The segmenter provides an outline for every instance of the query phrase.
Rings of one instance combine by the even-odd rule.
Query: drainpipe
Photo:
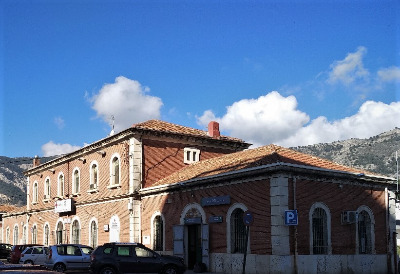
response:
[[[386,236],[387,234],[386,240],[387,258],[387,271],[388,273],[392,273],[391,256],[391,252],[390,245],[391,239],[390,241],[391,236],[389,224],[389,217],[390,213],[389,204],[389,195],[388,188],[385,188],[385,200],[386,218],[385,220],[386,224]]]

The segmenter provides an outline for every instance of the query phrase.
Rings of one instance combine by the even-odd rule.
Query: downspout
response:
[[[297,226],[298,225],[294,226],[294,273],[296,274],[298,273],[297,258],[298,253],[297,246]],[[295,210],[297,209],[296,198],[296,177],[294,177],[293,180],[293,209]]]
[[[385,189],[385,201],[386,219],[385,218],[386,226],[386,236],[387,234],[386,240],[387,258],[387,273],[392,273],[391,258],[391,252],[390,245],[391,239],[390,241],[391,236],[389,224],[389,217],[390,213],[389,208],[389,194],[387,186]]]

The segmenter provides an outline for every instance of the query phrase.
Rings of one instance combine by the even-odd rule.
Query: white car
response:
[[[31,246],[33,247],[28,247],[21,253],[21,257],[19,263],[24,264],[40,265],[44,265],[44,264],[46,257],[48,247],[40,246]]]

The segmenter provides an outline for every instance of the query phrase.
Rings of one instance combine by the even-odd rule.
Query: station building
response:
[[[3,215],[3,243],[35,243],[47,245],[62,243],[79,243],[94,246],[107,242],[140,242],[161,253],[182,256],[190,269],[201,262],[210,272],[242,273],[244,259],[246,273],[397,273],[396,234],[394,179],[338,164],[275,145],[247,149],[251,145],[239,139],[220,135],[218,122],[210,122],[207,132],[156,120],[150,120],[86,146],[74,152],[42,164],[36,158],[33,168],[27,171],[28,182],[26,210]]]

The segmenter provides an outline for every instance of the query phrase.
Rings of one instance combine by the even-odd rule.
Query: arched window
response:
[[[374,240],[375,236],[374,231],[374,219],[372,211],[366,206],[362,206],[356,211],[358,212],[357,225],[357,248],[358,254],[373,254],[375,251],[375,244]]]
[[[73,172],[73,193],[76,194],[80,192],[80,173],[78,168],[75,168]]]
[[[244,253],[246,249],[246,228],[243,222],[243,215],[244,211],[240,208],[236,208],[232,213],[230,217],[230,228],[231,253]]]
[[[44,190],[44,199],[49,199],[51,196],[50,179],[48,176],[45,181]]]
[[[78,220],[74,220],[72,224],[72,243],[75,244],[79,244],[80,242],[80,226]]]
[[[98,229],[97,224],[95,220],[92,220],[90,224],[90,240],[89,245],[94,248],[97,247],[98,243],[97,242]]]
[[[35,225],[33,225],[32,230],[32,244],[37,244],[37,226]]]
[[[153,221],[153,249],[156,251],[162,251],[164,250],[163,243],[164,225],[163,220],[161,215],[158,215],[157,217],[156,215]]]
[[[27,227],[26,223],[23,227],[23,236],[22,234],[23,239],[21,240],[23,240],[23,244],[27,244]]]
[[[58,197],[61,197],[61,199],[64,195],[64,177],[63,173],[60,173],[58,177],[58,186],[57,193]]]
[[[13,240],[13,244],[15,245],[19,244],[18,242],[18,238],[19,232],[18,225],[15,225],[14,228]]]
[[[50,232],[49,225],[46,223],[44,227],[44,240],[43,242],[45,246],[49,246],[49,240]]]
[[[6,243],[10,244],[10,229],[8,226],[6,229]]]
[[[111,183],[109,184],[114,185],[119,185],[120,183],[120,162],[119,157],[120,156],[116,155],[112,157],[110,171]]]
[[[60,221],[59,221],[56,228],[56,244],[62,244],[63,242],[63,223]]]
[[[310,250],[311,254],[331,254],[331,248],[330,227],[330,215],[329,210],[324,204],[320,203],[315,203],[312,207],[310,211]]]
[[[37,203],[38,201],[38,183],[36,180],[33,185],[33,195],[32,200],[33,198],[32,202],[34,203]]]
[[[98,188],[98,166],[97,162],[92,162],[90,168],[90,190],[94,190]]]

